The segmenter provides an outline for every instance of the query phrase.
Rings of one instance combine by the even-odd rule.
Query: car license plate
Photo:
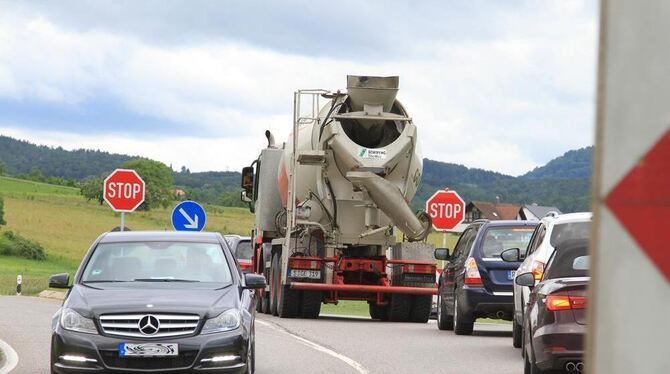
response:
[[[294,269],[290,269],[289,272],[289,277],[294,278],[300,278],[317,279],[321,279],[321,271],[317,270],[310,270]]]
[[[174,356],[178,356],[178,344],[174,343],[145,343],[141,344],[119,343],[119,357],[135,356],[151,357]]]
[[[513,280],[515,276],[516,271],[515,271],[511,270],[513,271],[508,271],[507,278],[509,280]]]

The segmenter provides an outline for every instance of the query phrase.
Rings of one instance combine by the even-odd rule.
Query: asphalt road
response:
[[[502,374],[521,373],[523,369],[519,351],[511,347],[511,327],[506,325],[477,324],[473,336],[456,336],[451,332],[439,331],[433,321],[427,324],[399,323],[389,323],[353,318],[321,317],[317,320],[284,319],[258,315],[256,331],[257,373],[411,373],[493,373]],[[61,304],[57,301],[27,297],[0,297],[0,339],[11,345],[19,356],[19,363],[12,373],[23,374],[48,373],[50,329],[51,318]]]

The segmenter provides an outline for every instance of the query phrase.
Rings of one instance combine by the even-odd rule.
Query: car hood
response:
[[[196,314],[203,318],[211,318],[230,308],[235,308],[239,306],[239,295],[237,291],[238,287],[231,285],[221,289],[199,289],[161,286],[136,288],[97,284],[93,287],[74,285],[65,301],[64,306],[75,310],[84,316],[90,318],[97,318],[103,314],[126,313],[173,313]]]

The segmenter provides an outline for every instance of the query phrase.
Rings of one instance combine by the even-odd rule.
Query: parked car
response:
[[[235,235],[225,235],[225,238],[229,244],[235,256],[238,261],[240,267],[244,273],[252,271],[253,267],[252,257],[253,255],[253,249],[251,243],[251,238],[243,236]]]
[[[555,247],[564,241],[568,240],[589,238],[592,218],[592,213],[588,212],[573,213],[544,217],[538,225],[528,246],[508,250],[502,255],[503,260],[516,264],[519,260],[523,261],[518,269],[517,274],[532,272],[537,282],[541,279],[544,271],[545,265],[553,253]],[[529,298],[530,289],[514,284],[513,288],[514,302],[513,337],[513,347],[520,348],[525,305]]]
[[[532,272],[520,273],[515,281],[518,285],[532,290],[529,295],[529,300],[524,320],[523,353],[526,374],[534,374],[557,370],[571,372],[581,372],[583,368],[583,355],[584,337],[587,329],[586,325],[587,287],[589,282],[588,271],[589,266],[588,239],[563,241],[559,244],[548,262],[541,280],[538,284]]]
[[[255,358],[255,299],[252,290],[265,287],[266,281],[262,275],[241,273],[224,238],[219,233],[183,232],[135,232],[106,233],[100,236],[86,254],[70,286],[68,273],[53,275],[48,283],[51,288],[69,288],[65,300],[52,320],[51,373],[110,372],[156,372],[160,371],[199,372],[253,373]]]
[[[513,313],[512,283],[519,263],[504,262],[499,256],[505,249],[526,247],[538,222],[528,221],[498,221],[478,220],[468,226],[459,239],[452,254],[446,249],[436,249],[435,258],[449,261],[439,278],[437,322],[438,328],[442,330],[453,330],[460,335],[472,333],[474,323],[477,318],[487,318],[511,320]]]

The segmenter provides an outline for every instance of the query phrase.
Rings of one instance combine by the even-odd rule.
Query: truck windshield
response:
[[[238,242],[235,253],[238,260],[240,259],[245,260],[249,260],[252,258],[253,250],[252,252],[251,242],[246,240],[243,240]]]
[[[82,278],[82,283],[127,282],[199,282],[215,283],[222,286],[232,283],[231,271],[221,246],[213,243],[171,242],[124,242],[122,243],[102,243],[97,246],[86,266]]]
[[[481,254],[482,258],[499,258],[501,253],[505,250],[513,248],[526,248],[535,228],[527,226],[521,227],[508,227],[492,228],[488,229],[482,243],[481,250]]]

